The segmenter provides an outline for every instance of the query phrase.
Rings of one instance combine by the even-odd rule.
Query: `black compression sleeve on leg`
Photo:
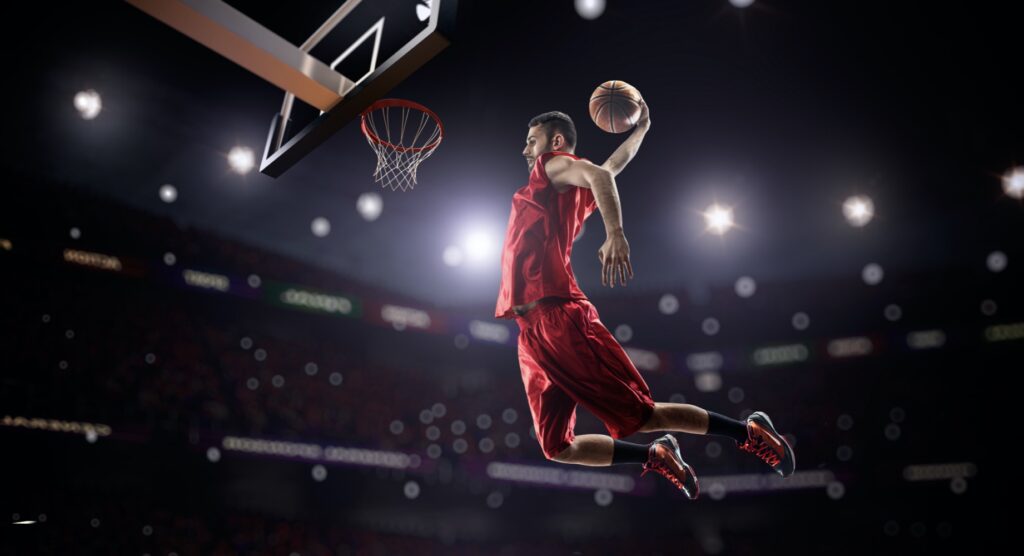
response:
[[[650,444],[638,444],[616,439],[613,439],[614,447],[613,454],[612,465],[623,464],[644,464],[648,459]]]
[[[739,443],[745,442],[748,438],[747,430],[745,421],[739,421],[711,411],[707,411],[709,418],[709,422],[707,434],[712,435],[724,436],[732,438]]]

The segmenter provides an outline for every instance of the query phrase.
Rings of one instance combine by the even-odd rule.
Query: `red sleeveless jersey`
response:
[[[578,160],[582,158],[570,153],[554,151],[542,154],[535,162],[527,184],[514,193],[509,221],[502,253],[502,276],[495,314],[495,318],[512,319],[517,315],[510,308],[545,297],[552,296],[575,299],[588,299],[578,286],[571,267],[570,258],[574,239],[579,233],[584,221],[598,206],[590,188],[571,186],[561,194],[551,185],[543,165],[553,156],[560,155],[569,156]]]

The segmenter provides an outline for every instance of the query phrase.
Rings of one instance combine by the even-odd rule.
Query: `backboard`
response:
[[[449,45],[454,31],[458,0],[343,0],[331,11],[318,4],[234,1],[230,4],[218,0],[126,0],[133,5],[238,64],[286,92],[279,110],[272,116],[259,171],[274,178],[280,176],[344,126],[358,118],[361,112]],[[299,36],[295,28],[309,24],[308,35]]]

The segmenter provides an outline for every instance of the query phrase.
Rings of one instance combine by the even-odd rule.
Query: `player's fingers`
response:
[[[627,258],[626,263],[629,272],[629,276],[631,280],[633,277],[633,270],[631,264],[631,263]]]

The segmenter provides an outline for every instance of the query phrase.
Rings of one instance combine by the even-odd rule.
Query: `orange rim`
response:
[[[433,111],[418,103],[403,99],[383,99],[376,101],[364,110],[361,115],[361,130],[372,142],[393,150],[401,152],[420,152],[436,148],[442,140],[444,133],[443,125],[440,119]],[[414,109],[425,113],[433,119],[438,127],[439,131],[438,137],[430,144],[420,147],[406,147],[393,144],[378,137],[367,124],[368,116],[373,111],[390,107],[400,107]]]

